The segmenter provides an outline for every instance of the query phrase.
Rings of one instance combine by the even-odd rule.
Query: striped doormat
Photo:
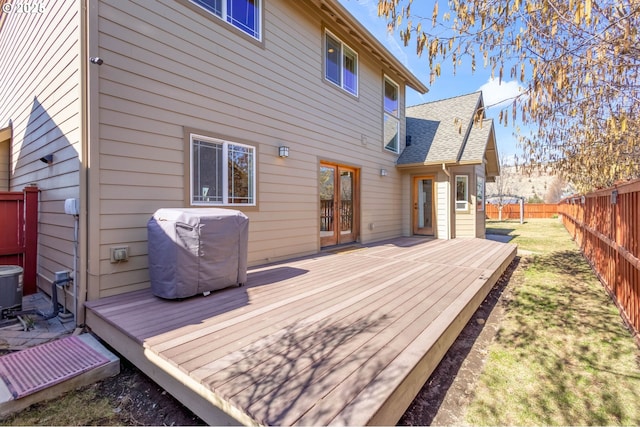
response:
[[[76,336],[71,336],[6,355],[0,357],[0,377],[6,384],[15,400],[59,383],[110,362],[107,358]]]

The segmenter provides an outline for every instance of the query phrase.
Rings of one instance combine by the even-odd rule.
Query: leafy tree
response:
[[[544,203],[544,201],[539,195],[534,193],[533,196],[532,196],[527,199],[527,203],[537,204]]]
[[[640,176],[640,147],[637,142],[640,131],[640,44],[638,38],[640,23],[640,0],[450,0],[444,12],[435,2],[431,18],[411,15],[411,0],[379,0],[379,15],[387,17],[390,30],[398,28],[406,46],[414,39],[418,54],[426,55],[431,71],[431,84],[440,75],[442,61],[451,61],[454,71],[466,60],[473,71],[479,62],[491,69],[492,75],[501,80],[507,76],[518,79],[525,90],[499,115],[502,123],[517,119],[538,129],[534,134],[520,136],[521,160],[528,167],[545,167],[573,182],[582,191],[610,185],[615,181]]]
[[[565,180],[561,177],[555,176],[551,182],[544,198],[545,203],[558,203],[562,199],[565,194],[565,190],[567,189],[568,185]]]

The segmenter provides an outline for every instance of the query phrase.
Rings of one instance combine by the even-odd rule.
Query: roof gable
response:
[[[486,161],[488,174],[492,176],[499,174],[493,119],[484,119],[484,108],[481,91],[474,93],[432,102],[406,108],[406,134],[411,142],[404,150],[398,160],[397,165],[402,166],[447,163],[454,163],[481,164]]]

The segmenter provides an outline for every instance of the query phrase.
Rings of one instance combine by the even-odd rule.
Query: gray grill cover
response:
[[[148,248],[149,270],[152,293],[159,297],[170,299],[190,297],[197,294],[245,283],[247,274],[248,218],[241,211],[213,208],[184,208],[182,209],[159,209],[148,222]]]

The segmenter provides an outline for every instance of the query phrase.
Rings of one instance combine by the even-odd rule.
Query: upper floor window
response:
[[[395,153],[399,153],[399,118],[399,86],[389,78],[385,77],[384,80],[384,141],[383,141],[385,149]]]
[[[191,205],[255,205],[255,175],[255,147],[245,145],[197,135],[191,133],[190,140],[191,164],[190,172],[191,176]]]
[[[357,96],[358,92],[358,54],[328,32],[325,32],[325,78],[350,93]]]
[[[261,38],[260,19],[261,13],[261,4],[260,0],[190,0],[195,4],[227,22],[260,41]]]

